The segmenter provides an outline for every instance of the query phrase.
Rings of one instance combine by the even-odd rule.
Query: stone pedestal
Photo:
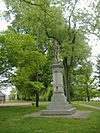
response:
[[[68,103],[64,94],[63,84],[63,80],[62,67],[60,63],[58,64],[54,64],[53,67],[53,95],[51,99],[51,101],[47,108],[47,109],[42,111],[41,115],[69,115],[74,113],[75,112],[75,108],[71,108]]]

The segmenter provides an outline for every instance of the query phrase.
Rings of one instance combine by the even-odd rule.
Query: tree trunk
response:
[[[70,94],[69,82],[68,77],[68,67],[67,58],[65,56],[63,61],[64,69],[64,73],[65,85],[65,89],[68,102],[71,103]]]
[[[20,100],[19,95],[17,92],[17,100]]]
[[[40,91],[36,90],[36,107],[40,106],[39,105],[39,92]],[[37,68],[36,77],[36,81],[39,81],[38,70],[38,62],[37,64]]]
[[[86,86],[86,90],[87,100],[90,101],[90,97],[89,93],[88,86]]]
[[[36,91],[36,107],[40,106],[39,105],[39,93],[40,92]]]

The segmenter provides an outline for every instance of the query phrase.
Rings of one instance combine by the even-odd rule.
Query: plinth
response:
[[[75,108],[71,108],[68,103],[64,94],[63,83],[63,78],[62,69],[62,65],[59,63],[55,64],[53,64],[53,70],[52,68],[53,72],[53,95],[51,99],[51,101],[47,108],[47,109],[42,111],[41,115],[68,115],[72,114],[76,111]]]

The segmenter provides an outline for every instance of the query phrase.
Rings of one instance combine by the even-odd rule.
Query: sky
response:
[[[7,28],[7,24],[6,20],[5,20],[2,18],[0,18],[0,31],[8,29]],[[0,0],[0,13],[2,13],[5,9],[4,1],[3,3],[2,0]]]
[[[88,42],[89,44],[92,48],[92,56],[94,57],[98,55],[99,53],[100,55],[100,40],[96,40],[98,39],[93,35],[90,36],[90,41]],[[0,17],[0,31],[4,31],[7,30],[7,26],[11,23],[6,23],[8,22],[4,19]],[[89,4],[87,3],[92,3],[93,0],[82,0],[81,4],[81,8],[85,9],[83,8],[85,7]],[[0,1],[0,13],[1,13],[6,9],[5,6],[4,2],[1,0]],[[5,90],[4,94],[5,93],[9,94],[10,93],[10,89],[6,90]],[[95,64],[95,58],[92,59]],[[92,9],[87,8],[90,10]]]

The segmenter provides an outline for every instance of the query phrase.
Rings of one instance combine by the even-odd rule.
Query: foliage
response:
[[[9,100],[17,100],[17,91],[16,87],[13,86],[11,92],[10,90]]]
[[[96,71],[96,77],[98,82],[97,83],[100,88],[100,56],[99,54],[97,58]]]
[[[11,69],[15,67],[17,71],[10,75],[11,76],[10,79],[15,86],[17,87],[18,91],[19,93],[19,91],[26,94],[26,91],[28,96],[33,95],[33,92],[34,88],[37,89],[43,88],[43,87],[42,83],[38,82],[33,82],[34,84],[33,86],[32,81],[36,81],[36,80],[35,76],[37,72],[41,73],[40,72],[43,66],[44,63],[45,65],[46,58],[43,54],[38,52],[36,46],[36,44],[32,36],[27,34],[28,35],[23,34],[15,33],[11,31],[7,31],[4,36],[3,34],[1,37],[1,39],[3,35],[4,41],[2,43],[1,49],[2,53],[5,57],[5,65],[6,65],[7,63],[8,67],[7,69]],[[2,65],[2,69],[4,70],[5,69],[4,65]],[[31,86],[29,89],[29,85]]]
[[[92,69],[93,66],[91,61],[85,60],[83,61],[85,62],[80,62],[80,64],[75,68],[74,69],[72,72],[74,76],[71,75],[72,80],[73,82],[71,84],[71,88],[74,89],[74,94],[73,94],[75,99],[78,100],[86,100],[86,98],[89,102],[91,96],[95,95],[94,91],[95,89],[94,82],[95,78],[92,78],[92,71],[93,67]]]

